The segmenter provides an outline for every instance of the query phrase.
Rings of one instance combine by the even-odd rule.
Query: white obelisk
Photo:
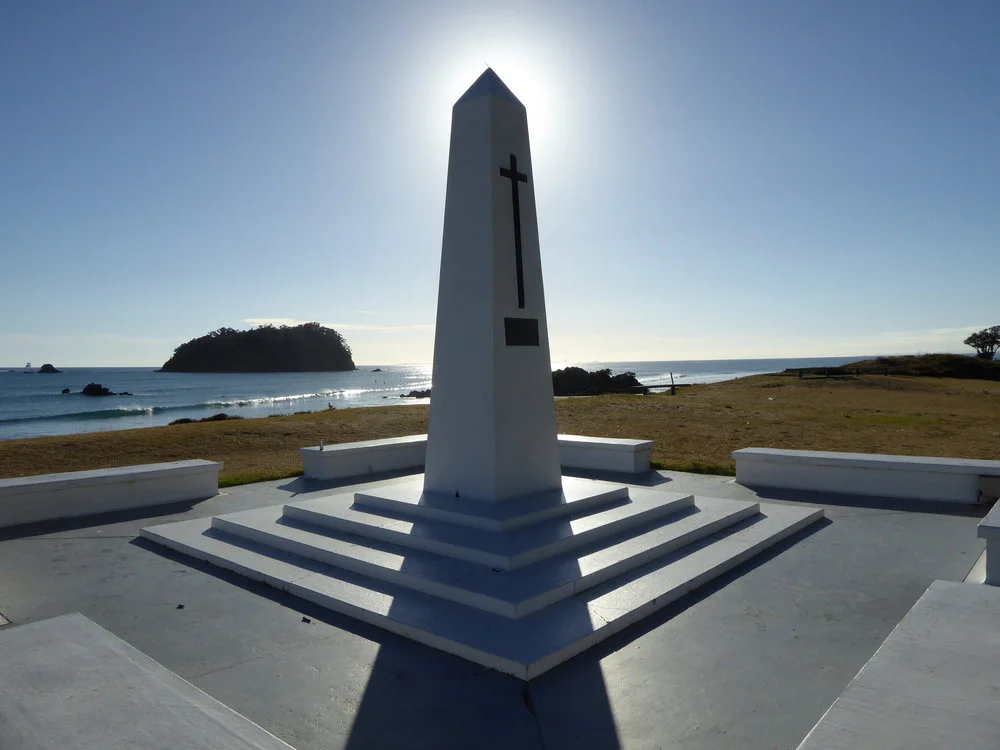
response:
[[[488,68],[455,104],[453,110],[433,365],[433,389],[430,410],[424,491],[485,501],[500,501],[561,487],[561,482],[532,170],[525,108],[493,71]]]

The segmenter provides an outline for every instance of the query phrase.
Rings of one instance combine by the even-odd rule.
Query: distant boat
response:
[[[30,362],[27,362],[25,366],[27,368],[31,368],[32,366]]]

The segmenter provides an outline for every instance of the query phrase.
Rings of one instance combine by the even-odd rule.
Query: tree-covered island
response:
[[[173,355],[160,369],[165,372],[311,372],[356,370],[351,350],[341,333],[313,322],[295,326],[279,326],[265,325],[242,331],[224,327],[178,346]]]

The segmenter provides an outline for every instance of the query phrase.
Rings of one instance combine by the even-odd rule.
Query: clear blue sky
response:
[[[563,361],[841,355],[961,350],[967,333],[1000,322],[1000,3],[995,0],[686,0],[682,2],[262,2],[258,0],[180,0],[165,2],[0,1],[0,365],[160,365],[181,342],[222,326],[243,328],[263,320],[317,321],[334,326],[346,336],[360,364],[431,361],[451,105],[489,63],[528,108],[553,359]]]

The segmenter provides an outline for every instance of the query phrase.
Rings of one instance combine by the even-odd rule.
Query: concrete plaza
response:
[[[786,491],[749,490],[726,477],[652,471],[631,484],[714,497],[806,504],[825,508],[827,518],[533,681],[527,683],[363,624],[137,538],[141,527],[297,500],[334,489],[334,484],[296,479],[231,488],[204,502],[9,528],[0,537],[0,612],[15,626],[78,611],[189,682],[299,750],[326,748],[658,748],[795,748],[934,580],[963,581],[984,549],[975,529],[985,508]],[[589,474],[593,477],[623,481],[621,476]]]

